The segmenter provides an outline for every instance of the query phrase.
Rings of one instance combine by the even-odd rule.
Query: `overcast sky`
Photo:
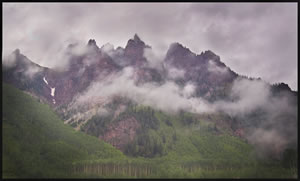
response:
[[[3,3],[3,56],[18,48],[31,60],[43,66],[53,67],[58,62],[55,55],[59,54],[68,44],[77,41],[86,44],[89,39],[95,39],[99,47],[108,42],[116,47],[120,46],[124,47],[129,39],[137,33],[144,42],[160,53],[166,53],[169,45],[174,42],[179,42],[194,52],[198,54],[206,50],[211,50],[221,57],[224,63],[237,73],[253,77],[259,77],[271,83],[280,82],[288,83],[293,90],[297,90],[297,10],[297,3]]]

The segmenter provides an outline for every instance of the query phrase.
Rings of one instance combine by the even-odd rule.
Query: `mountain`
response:
[[[241,169],[251,167],[258,161],[260,165],[264,162],[281,167],[282,162],[291,164],[282,168],[288,170],[296,167],[290,158],[295,159],[295,150],[297,150],[297,119],[298,93],[291,90],[287,84],[281,83],[272,85],[260,79],[250,78],[237,74],[224,64],[219,56],[208,50],[197,55],[179,43],[171,44],[165,56],[160,60],[146,54],[154,50],[136,34],[128,41],[125,48],[119,47],[115,49],[112,44],[106,44],[99,48],[95,40],[90,39],[86,45],[72,44],[67,47],[64,54],[68,64],[62,69],[42,67],[34,63],[21,53],[18,49],[3,61],[3,81],[16,87],[36,98],[41,102],[49,105],[65,124],[69,124],[76,130],[93,136],[110,144],[131,158],[138,158],[133,163],[144,162],[154,164],[165,159],[166,165],[159,165],[165,169],[151,168],[156,171],[156,175],[165,175],[167,170],[173,173],[172,160],[182,169],[182,175],[187,174],[183,165],[187,164],[190,171],[203,165],[215,163],[222,171],[224,164],[243,165]],[[98,173],[85,168],[90,164],[81,160],[75,170],[79,169],[81,173]],[[266,175],[255,174],[252,169],[248,174],[257,177]],[[152,61],[158,61],[157,66],[152,66]],[[279,175],[294,175],[287,174],[282,170]],[[266,167],[262,164],[261,172]],[[275,171],[267,171],[273,174]],[[247,173],[241,176],[246,177]],[[194,165],[190,162],[195,161]]]

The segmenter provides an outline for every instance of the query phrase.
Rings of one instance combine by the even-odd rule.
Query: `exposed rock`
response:
[[[111,144],[115,147],[123,151],[124,146],[135,138],[136,132],[137,130],[140,126],[139,122],[133,117],[129,117],[116,123],[111,123],[113,124],[108,125],[108,128],[104,136],[100,136],[99,138]]]
[[[124,54],[125,58],[124,61],[127,61],[127,65],[131,65],[133,66],[140,67],[146,64],[147,61],[145,57],[143,56],[144,52],[144,48],[150,47],[147,45],[135,34],[134,39],[132,39],[128,40],[127,44],[124,50]]]
[[[240,129],[235,130],[234,135],[240,137],[244,138],[245,134],[243,129],[242,128],[238,128]]]

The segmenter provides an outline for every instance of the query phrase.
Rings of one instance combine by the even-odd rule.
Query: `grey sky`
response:
[[[79,41],[86,44],[89,39],[95,39],[99,47],[109,42],[115,46],[125,46],[127,42],[136,32],[141,39],[160,53],[166,53],[168,46],[175,41],[181,43],[196,53],[210,49],[221,57],[222,61],[233,70],[240,74],[261,78],[271,83],[278,82],[288,83],[293,90],[297,90],[297,3],[26,3],[3,3],[3,50],[4,56],[17,48],[30,59],[42,65],[51,67],[60,62],[56,57],[62,49],[72,42]]]

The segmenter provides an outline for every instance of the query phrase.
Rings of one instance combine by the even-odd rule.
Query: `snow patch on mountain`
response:
[[[44,76],[43,78],[44,82],[48,85],[49,85],[46,79],[45,78]]]
[[[53,89],[51,86],[51,96],[54,97],[55,93],[55,86]]]

